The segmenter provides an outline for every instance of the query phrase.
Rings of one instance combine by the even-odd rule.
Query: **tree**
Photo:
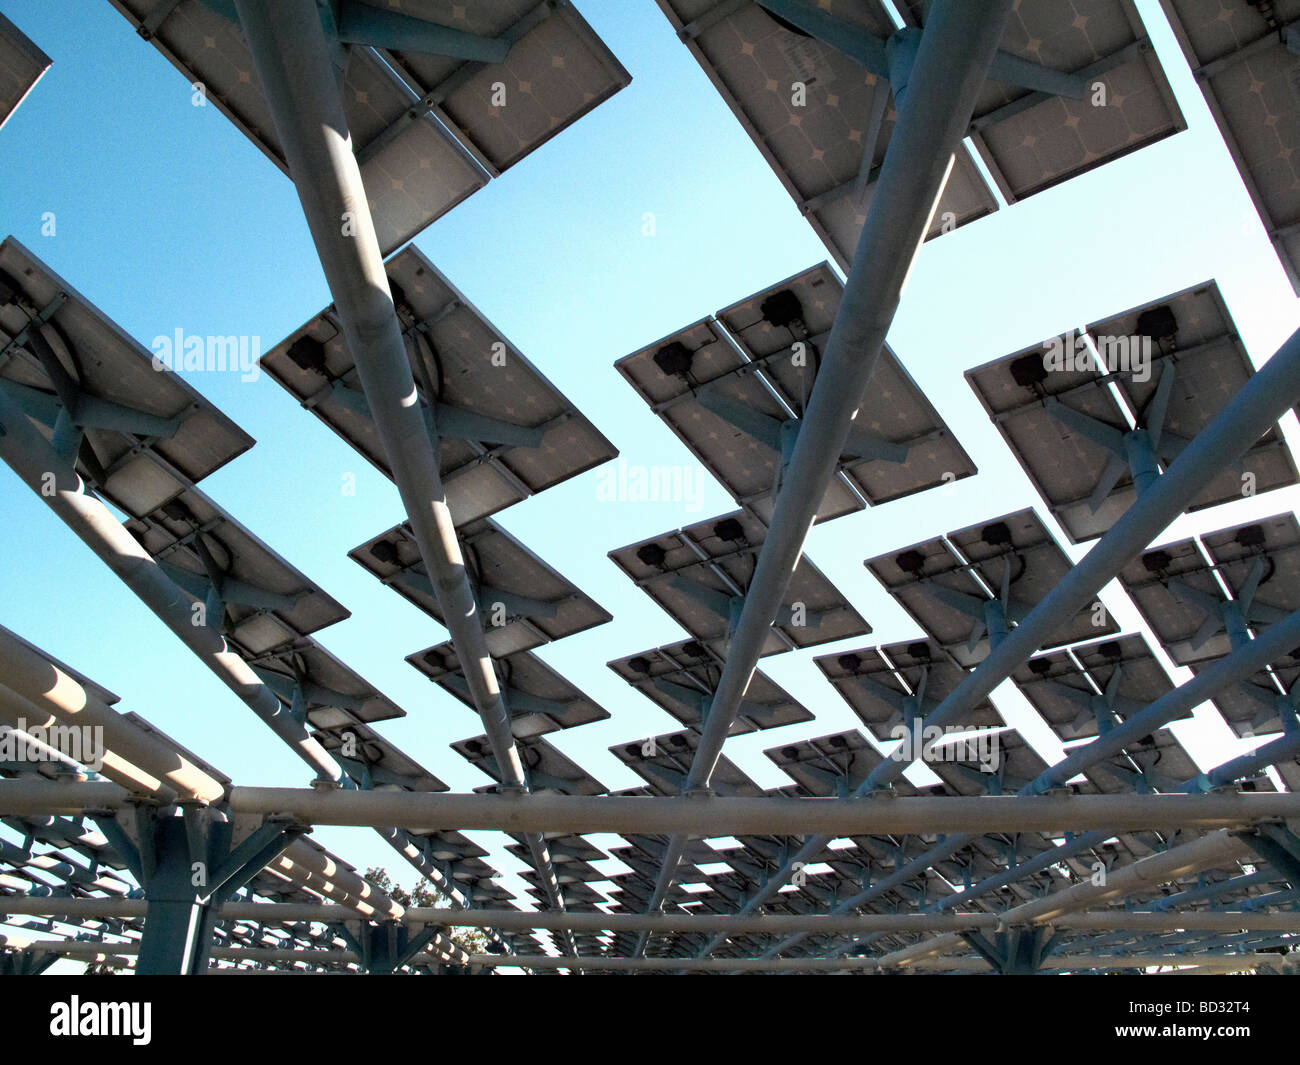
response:
[[[394,882],[386,870],[381,867],[370,867],[364,874],[366,880],[385,892],[395,901],[405,907],[425,907],[439,909],[450,908],[424,879],[417,881],[409,891]],[[488,941],[487,934],[483,929],[458,929],[449,939],[469,955],[485,953]]]

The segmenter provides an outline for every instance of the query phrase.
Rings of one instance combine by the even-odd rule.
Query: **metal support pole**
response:
[[[488,647],[478,604],[473,594],[441,480],[435,446],[417,392],[342,105],[329,48],[314,0],[236,0],[238,15],[338,313],[339,321],[422,559],[506,786],[527,791],[527,784]],[[543,840],[525,841],[551,906],[563,909],[563,898]],[[430,416],[435,439],[438,427]]]
[[[228,646],[224,638],[206,625],[195,625],[190,599],[162,570],[100,500],[90,492],[72,467],[57,453],[9,397],[0,388],[0,457],[111,570],[130,588],[176,636],[325,781],[341,784],[347,780],[340,766],[291,714],[269,687]]]
[[[193,975],[205,971],[212,946],[212,934],[221,904],[306,831],[304,826],[270,820],[236,845],[233,841],[233,827],[230,818],[212,808],[184,807],[178,817],[141,806],[136,808],[134,839],[111,812],[95,819],[126,862],[145,893],[146,913],[137,971],[148,975]]]
[[[843,450],[895,313],[911,267],[924,239],[1002,35],[1012,0],[951,0],[932,4],[907,89],[898,102],[899,112],[873,198],[764,542],[686,783],[686,790],[706,787],[716,765],[836,465]],[[672,841],[648,908],[657,910],[671,888],[684,843]]]

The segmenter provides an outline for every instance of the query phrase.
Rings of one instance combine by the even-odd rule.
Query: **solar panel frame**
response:
[[[698,600],[698,596],[727,597],[734,602],[749,580],[742,570],[752,567],[767,529],[753,512],[740,510],[610,552],[609,557],[688,632],[718,656],[724,656],[728,619]],[[872,629],[805,555],[796,566],[782,602],[784,611],[791,612],[789,622],[774,624],[763,648],[763,655],[864,635]],[[737,522],[744,538],[742,547],[727,547],[714,528],[728,520]],[[649,545],[657,545],[666,552],[662,568],[642,562],[636,553]],[[796,604],[802,604],[804,620],[818,618],[818,624],[796,624]],[[672,583],[674,579],[687,581],[697,590],[684,592]]]
[[[841,458],[840,474],[871,507],[971,476],[977,472],[974,462],[888,345],[883,347],[854,422],[854,432],[867,434],[888,444],[906,446],[906,458],[900,464],[881,459]],[[824,262],[719,311],[716,317],[749,359],[764,366],[764,375],[789,410],[803,412],[821,360],[817,352],[826,344],[844,289],[829,265]],[[787,345],[780,341],[782,327],[772,325],[763,313],[763,304],[788,290],[800,299],[808,342],[816,358],[796,367],[794,358],[786,358],[800,338]]]
[[[697,732],[703,728],[703,716],[697,703],[688,694],[703,700],[711,699],[724,662],[698,641],[684,640],[676,643],[609,662],[607,666],[636,689],[685,726]],[[785,690],[757,669],[751,679],[727,735],[739,735],[813,720],[815,716]],[[648,667],[641,673],[632,665],[642,658]]]
[[[958,745],[953,748],[962,753],[957,757],[942,757],[945,745],[935,745],[935,753],[926,758],[925,765],[941,779],[943,793],[956,797],[986,795],[1012,795],[1049,768],[1046,762],[1016,728],[1006,728],[996,733],[997,767],[986,771],[973,752]]]
[[[389,254],[486,184],[490,178],[462,143],[430,114],[405,117],[419,98],[370,47],[349,46],[341,98],[382,252]],[[289,174],[275,127],[240,27],[199,0],[159,4],[151,0],[109,0],[143,39],[148,41],[194,86],[203,85],[203,99],[210,102],[285,175]],[[406,183],[422,183],[418,193],[406,190]],[[400,122],[397,138],[387,131]],[[420,201],[437,203],[432,209]]]
[[[920,689],[921,675],[925,672],[921,717],[925,716],[949,695],[965,677],[967,671],[956,663],[940,644],[931,640],[919,640],[824,655],[813,659],[814,663],[877,740],[899,739],[894,730],[910,722],[912,713],[901,708],[904,700],[911,700]],[[977,728],[1006,725],[1000,711],[985,697],[950,725]],[[851,668],[846,659],[859,659]]]
[[[891,102],[885,102],[866,185],[860,198],[855,194],[864,165],[862,146],[869,138],[874,96],[882,89],[881,80],[834,50],[782,27],[756,3],[733,5],[706,0],[655,0],[725,102],[842,269],[848,269],[874,188],[870,178],[884,158],[896,116]],[[931,237],[994,212],[998,205],[964,146],[958,153],[930,230]],[[883,8],[874,3],[833,9],[835,14],[879,37],[889,36],[894,28]],[[737,69],[725,69],[719,53],[739,40],[742,46],[730,63]],[[791,102],[795,80],[806,86],[806,106],[798,107]],[[844,115],[861,115],[860,129],[850,124]]]
[[[658,735],[649,740],[616,745],[608,748],[615,757],[644,780],[652,793],[660,796],[675,797],[681,794],[699,743],[699,734],[689,729],[673,733]],[[708,788],[720,796],[757,798],[764,792],[728,758],[720,756],[709,778]],[[646,742],[653,742],[653,753],[645,754]]]
[[[1142,636],[1131,634],[1093,644],[1065,648],[1033,657],[1014,671],[1011,678],[1021,692],[1062,742],[1097,737],[1098,729],[1095,707],[1084,706],[1079,697],[1056,690],[1056,686],[1074,689],[1091,702],[1103,700],[1118,667],[1120,675],[1113,702],[1107,709],[1112,716],[1110,724],[1120,722],[1148,706],[1171,690],[1174,685]],[[1191,717],[1190,710],[1179,718]]]
[[[163,506],[141,517],[127,519],[125,528],[195,602],[205,602],[204,585],[215,587],[203,556],[206,551],[226,584],[248,589],[254,596],[270,596],[265,604],[242,600],[239,591],[222,598],[226,609],[221,629],[250,653],[257,655],[283,642],[286,633],[303,637],[350,617],[352,613],[288,562],[197,487],[185,486]],[[167,513],[183,508],[186,514]]]
[[[801,795],[819,797],[849,797],[886,758],[856,729],[835,734],[807,739],[765,749],[763,753],[794,782]],[[918,790],[906,778],[900,777],[890,785],[898,795],[916,795]]]
[[[1282,582],[1261,581],[1254,608],[1281,616],[1300,609],[1300,583],[1293,574],[1300,541],[1300,528],[1293,515],[1280,515],[1203,535],[1206,554],[1194,538],[1154,547],[1120,571],[1120,582],[1177,665],[1189,666],[1219,658],[1231,652],[1231,641],[1226,631],[1209,632],[1206,612],[1196,602],[1180,600],[1165,584],[1175,578],[1195,592],[1216,602],[1226,602],[1216,571],[1230,583],[1235,601],[1248,571],[1248,561],[1262,553],[1283,559]],[[1257,527],[1264,538],[1259,545],[1236,545],[1236,538]],[[1246,619],[1251,628],[1271,622]],[[1165,565],[1158,572],[1147,567],[1164,561]]]
[[[525,739],[608,719],[610,715],[606,710],[530,651],[521,651],[493,660],[510,717],[512,734],[518,739]],[[406,661],[470,709],[477,713],[452,643],[447,642],[407,656]]]
[[[403,709],[309,636],[295,636],[290,633],[282,643],[259,654],[254,654],[234,643],[235,647],[259,676],[275,690],[286,703],[290,703],[294,679],[302,677],[311,687],[304,691],[306,702],[306,720],[313,728],[321,730],[335,729],[352,721],[368,724],[407,716]]]
[[[1016,5],[1006,24],[1001,50],[1067,73],[1079,73],[1090,79],[1084,100],[1073,100],[1013,87],[990,78],[976,105],[969,137],[978,156],[1006,202],[1015,203],[1186,129],[1184,119],[1132,0],[1072,0],[1070,7],[1076,17],[1069,26],[1062,26],[1064,11],[1054,0],[1027,0]],[[932,0],[899,0],[898,11],[910,26],[921,26]],[[1106,107],[1091,106],[1091,93],[1098,82],[1106,86]]]
[[[864,561],[865,565],[930,638],[938,642],[962,668],[973,668],[987,655],[988,631],[972,642],[976,621],[955,606],[935,598],[934,586],[969,599],[992,603],[996,598],[987,589],[1000,589],[1002,574],[998,559],[1020,558],[1024,564],[1019,574],[1011,580],[1012,610],[1007,611],[1010,622],[1017,608],[1028,609],[1043,599],[1073,565],[1031,509],[1026,509]],[[1104,625],[1093,624],[1094,610],[1087,607],[1053,633],[1042,645],[1048,647],[1080,642],[1119,631],[1109,611],[1104,611]],[[1011,536],[1011,551],[982,543],[981,535],[1002,524]],[[897,561],[914,552],[925,571],[916,577],[901,568]]]
[[[1176,792],[1183,782],[1196,778],[1202,770],[1170,730],[1162,727],[1134,743],[1126,744],[1123,751],[1094,763],[1083,771],[1089,786],[1079,786],[1080,793],[1099,792],[1105,794],[1131,793],[1145,788],[1162,792]],[[1151,776],[1138,786],[1129,778],[1135,768]]]
[[[525,776],[533,792],[558,791],[563,794],[578,795],[602,795],[608,789],[541,736],[516,739],[516,745],[525,769]],[[502,779],[491,752],[486,734],[454,742],[449,746],[477,768],[493,779],[497,783],[476,788],[475,792],[495,792],[501,787]]]
[[[475,595],[482,608],[488,651],[495,658],[519,653],[611,621],[612,616],[492,519],[480,519],[461,528],[460,541]],[[350,550],[349,557],[408,601],[443,625],[443,615],[407,521]],[[374,548],[381,542],[398,554],[394,561],[377,558]]]
[[[0,13],[0,130],[37,84],[51,65],[51,59],[10,20]]]
[[[1268,669],[1258,671],[1249,679],[1222,689],[1213,696],[1213,703],[1229,726],[1240,737],[1251,737],[1279,732],[1286,728],[1283,719],[1277,708],[1277,702],[1291,692],[1300,676],[1300,661],[1291,653],[1268,665]],[[1211,662],[1199,662],[1188,665],[1195,675],[1210,667]]]
[[[509,423],[509,433],[538,446],[452,439],[450,422],[440,431],[438,445],[443,482],[454,520],[458,528],[613,459],[619,452],[450,282],[418,249],[410,245],[385,264],[398,296],[399,311],[420,399],[427,412],[426,364],[417,337],[430,337],[437,349],[442,388],[437,401],[458,408],[460,421],[480,415]],[[356,364],[344,341],[340,327],[328,308],[264,355],[260,364],[267,373],[391,481],[391,470],[356,379]],[[288,349],[305,336],[323,345],[327,380],[317,369],[303,369],[291,360]],[[468,382],[488,372],[496,406],[488,408],[475,387]],[[536,408],[525,421],[518,421],[518,408]],[[514,386],[514,395],[499,398],[507,386]]]
[[[149,435],[92,428],[86,430],[97,461],[109,475],[100,479],[79,455],[78,469],[106,498],[131,515],[154,507],[177,493],[177,482],[195,484],[253,446],[254,440],[199,393],[181,375],[169,369],[17,240],[10,236],[0,243],[0,270],[19,286],[26,310],[14,303],[0,307],[0,380],[25,409],[45,408],[50,419],[63,407],[51,378],[36,355],[17,343],[33,320],[45,322],[40,331],[50,344],[72,388],[83,397],[106,404],[123,406],[169,425],[172,436],[161,435],[161,427]],[[72,417],[77,422],[86,416],[84,409]]]
[[[513,41],[506,63],[491,64],[382,49],[377,50],[390,67],[469,152],[488,174],[495,178],[632,82],[631,76],[568,0],[539,5],[535,0],[498,0],[492,5],[462,5],[450,0],[420,0],[406,6],[409,14],[481,36]],[[490,103],[495,85],[503,86],[506,99],[518,92],[531,100],[548,121],[537,122],[530,137],[520,138],[520,131],[504,129],[508,108],[496,108]],[[537,89],[548,77],[554,94],[568,97],[568,107],[548,113]],[[558,79],[569,81],[562,92]],[[606,76],[603,85],[597,79],[598,73]]]

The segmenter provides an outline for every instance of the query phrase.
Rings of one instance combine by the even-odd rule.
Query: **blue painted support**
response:
[[[890,74],[885,42],[860,27],[837,19],[806,0],[759,0],[760,5],[775,15],[865,67],[868,71],[883,78]]]
[[[1173,365],[1169,363],[1162,372],[1156,395],[1146,416],[1146,425],[1125,431],[1081,412],[1055,398],[1045,403],[1044,409],[1059,422],[1111,454],[1089,499],[1089,507],[1094,513],[1099,509],[1124,473],[1130,473],[1139,496],[1154,485],[1160,475],[1158,461],[1171,462],[1186,442],[1165,430],[1163,425],[1174,378]]]
[[[548,429],[547,425],[535,427],[524,426],[439,402],[431,408],[422,403],[421,412],[431,439],[449,438],[505,446],[535,448],[540,446]],[[361,417],[373,421],[372,411],[364,393],[348,386],[343,380],[337,378],[303,404],[310,409],[326,399]]]
[[[983,622],[988,634],[990,648],[996,648],[1009,632],[1009,626],[1002,602],[998,600],[989,600],[984,604],[983,613]]]
[[[417,933],[400,921],[364,922],[356,934],[343,923],[331,925],[332,929],[348,942],[349,946],[357,953],[366,972],[373,975],[390,975],[403,967],[425,948],[438,932],[438,926],[426,925]]]
[[[1151,487],[1159,476],[1159,471],[1152,441],[1147,431],[1143,429],[1135,429],[1125,435],[1124,441],[1125,455],[1133,477],[1135,488],[1140,495]]]
[[[337,24],[338,38],[344,43],[432,55],[488,64],[503,63],[512,47],[509,41],[484,37],[392,11],[388,11],[350,0],[344,0]]]
[[[1242,837],[1253,850],[1285,875],[1294,890],[1300,890],[1300,840],[1282,825],[1259,825],[1254,832]]]
[[[1017,927],[995,932],[992,939],[976,931],[960,933],[962,938],[983,957],[1001,975],[1030,975],[1038,972],[1046,958],[1060,942],[1060,934],[1045,926]]]
[[[213,807],[182,806],[180,814],[144,806],[136,806],[134,839],[112,813],[90,814],[123,858],[143,890],[148,905],[136,972],[143,975],[195,975],[207,970],[213,930],[222,904],[288,846],[307,831],[306,826],[270,818],[240,843],[233,844],[233,824],[227,812]]]
[[[35,952],[29,949],[7,949],[0,952],[0,976],[39,975],[46,971],[58,959],[58,955],[44,952]]]
[[[83,394],[71,384],[69,402],[64,402],[62,396],[7,380],[1,385],[7,394],[25,413],[68,439],[79,436],[79,430],[86,428],[106,429],[143,437],[170,439],[180,430],[181,417],[165,418]]]
[[[704,386],[697,390],[694,398],[703,407],[774,451],[784,454],[783,442],[788,421],[772,417],[720,392],[716,387]],[[798,424],[796,420],[794,424],[796,434]]]

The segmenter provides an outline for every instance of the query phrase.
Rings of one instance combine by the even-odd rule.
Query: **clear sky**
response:
[[[426,230],[414,242],[635,465],[694,464],[694,459],[612,368],[618,358],[829,256],[652,0],[578,0],[576,5],[633,76],[632,84]],[[862,566],[863,559],[1031,505],[1077,559],[961,375],[964,371],[1064,331],[1212,278],[1217,279],[1250,355],[1259,365],[1297,325],[1297,302],[1156,2],[1137,0],[1190,129],[924,246],[889,342],[980,468],[978,477],[818,526],[807,552],[875,628],[871,638],[766,659],[761,667],[817,714],[816,722],[730,740],[725,753],[764,787],[790,783],[761,753],[766,748],[861,725],[811,662],[820,654],[922,635]],[[17,237],[142,344],[173,333],[258,336],[266,352],[330,301],[293,187],[216,109],[191,107],[189,84],[103,0],[0,0],[0,9],[54,59],[52,68],[1,133],[0,234]],[[316,638],[408,711],[381,731],[458,791],[489,782],[446,745],[481,731],[476,716],[402,662],[405,655],[446,638],[440,627],[347,559],[345,552],[403,519],[395,488],[269,379],[195,372],[186,379],[259,441],[255,448],[203,482],[202,489],[354,613]],[[0,466],[0,507],[9,533],[0,560],[0,622],[123,696],[120,708],[137,711],[243,784],[305,785],[308,772],[4,466]],[[609,610],[615,621],[536,652],[611,712],[612,719],[549,738],[612,790],[642,783],[607,748],[679,726],[605,667],[605,662],[683,638],[678,626],[606,559],[606,551],[734,509],[724,490],[711,480],[701,504],[601,502],[595,470],[497,515],[497,520]],[[415,872],[369,830],[320,830],[315,837],[361,868],[382,863],[405,885]],[[1300,493],[1291,488],[1179,521],[1167,539],[1293,509]],[[1173,728],[1204,768],[1244,747],[1212,713]],[[994,700],[1050,761],[1061,748],[1005,684]],[[1113,589],[1103,597],[1130,632],[1136,615]],[[57,216],[56,236],[40,233],[45,211]],[[497,850],[497,865],[509,875],[521,864]],[[340,492],[346,472],[357,474],[356,496]],[[642,235],[644,213],[656,215],[655,236]],[[508,875],[504,883],[523,898],[523,882]],[[1295,415],[1281,424],[1295,446]],[[494,850],[504,837],[474,834]]]

